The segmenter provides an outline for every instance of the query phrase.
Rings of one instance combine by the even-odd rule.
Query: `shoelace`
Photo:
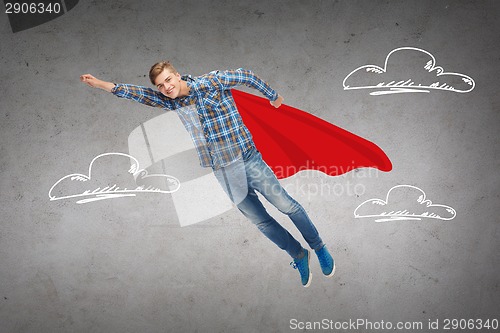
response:
[[[295,261],[291,261],[293,262],[290,262],[290,266],[291,265],[293,269],[298,269],[301,274],[302,274],[304,270],[304,266],[305,266],[301,261],[298,265]]]

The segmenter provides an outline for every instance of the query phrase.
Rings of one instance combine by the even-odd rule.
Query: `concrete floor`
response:
[[[0,322],[1,332],[284,332],[300,330],[299,323],[327,320],[339,323],[364,319],[373,323],[422,322],[425,329],[438,319],[441,331],[447,319],[500,319],[499,267],[500,107],[496,78],[499,74],[500,1],[316,1],[309,4],[305,1],[114,1],[82,1],[65,15],[36,27],[13,34],[6,15],[0,15],[1,99],[0,164]],[[326,194],[296,193],[337,260],[337,273],[331,280],[323,277],[316,259],[312,261],[313,279],[311,287],[303,289],[286,253],[274,246],[235,209],[194,225],[180,228],[169,195],[149,194],[77,205],[74,200],[50,201],[47,192],[58,179],[69,173],[86,173],[91,160],[100,153],[128,151],[128,136],[135,127],[161,114],[161,110],[144,107],[84,86],[79,81],[79,74],[90,73],[111,81],[148,85],[147,72],[151,64],[164,57],[173,61],[180,72],[198,75],[216,69],[249,68],[271,84],[290,104],[374,142],[386,152],[393,164],[392,172],[352,172],[335,178],[316,173],[284,180],[284,184],[314,185],[340,189]],[[423,93],[371,96],[368,90],[343,91],[342,81],[353,70],[365,64],[383,65],[388,52],[404,45],[429,51],[446,71],[467,74],[477,84],[471,92],[434,91]],[[455,208],[457,217],[448,221],[429,219],[376,223],[373,218],[354,219],[353,211],[365,200],[385,197],[390,188],[403,183],[421,188],[431,201]],[[305,244],[287,218],[273,211],[278,220]],[[332,327],[331,331],[352,332],[389,331],[362,326],[352,330]]]

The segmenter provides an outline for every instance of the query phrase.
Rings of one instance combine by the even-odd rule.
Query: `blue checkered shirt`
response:
[[[240,85],[244,85],[255,88],[271,101],[275,101],[279,96],[268,84],[259,78],[251,70],[239,69],[235,70],[215,71],[198,77],[182,76],[190,89],[188,96],[170,99],[155,89],[127,84],[118,84],[113,88],[112,93],[121,98],[130,99],[149,106],[176,111],[178,116],[189,133],[197,151],[201,166],[216,169],[226,166],[240,158],[243,153],[254,146],[251,134],[243,122],[238,112],[230,89]]]

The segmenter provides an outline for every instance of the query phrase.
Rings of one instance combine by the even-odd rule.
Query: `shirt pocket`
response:
[[[221,96],[219,91],[211,91],[210,93],[206,94],[206,95],[203,100],[204,100],[205,107],[210,111],[216,114],[220,113],[221,106],[220,108],[221,102]]]

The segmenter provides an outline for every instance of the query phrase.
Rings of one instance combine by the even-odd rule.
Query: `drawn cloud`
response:
[[[420,92],[424,92],[428,93],[432,90],[442,90],[460,93],[466,93],[472,91],[475,86],[474,80],[470,77],[461,73],[445,72],[444,67],[437,66],[435,58],[432,54],[424,50],[412,47],[403,47],[392,50],[387,56],[383,68],[376,65],[365,65],[355,69],[345,77],[343,84],[344,90],[365,89],[375,90],[370,93],[370,95],[380,95],[400,93]]]
[[[398,220],[420,220],[424,218],[444,220],[450,220],[456,217],[456,211],[452,208],[446,205],[434,204],[426,198],[425,192],[417,187],[409,185],[398,185],[391,188],[388,193],[385,200],[379,199],[371,199],[362,203],[355,209],[354,214],[355,218],[362,218],[375,217],[377,222],[384,222]]]
[[[58,180],[50,189],[48,194],[51,201],[72,198],[83,198],[76,202],[80,204],[99,200],[116,198],[127,196],[134,196],[138,193],[152,192],[157,193],[172,193],[176,191],[180,188],[180,183],[178,179],[169,175],[159,174],[155,174],[149,175],[147,171],[140,168],[137,159],[130,155],[123,153],[106,153],[97,156],[91,162],[89,166],[88,175],[80,174],[69,174]]]

